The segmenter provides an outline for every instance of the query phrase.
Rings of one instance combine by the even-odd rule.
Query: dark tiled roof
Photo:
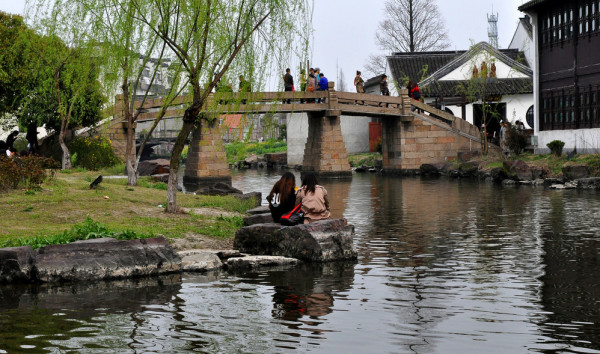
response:
[[[466,52],[464,51],[453,51],[451,52],[424,52],[402,53],[395,53],[388,57],[388,62],[393,78],[401,85],[406,83],[410,80],[419,82],[434,73],[453,59]]]
[[[488,95],[526,94],[533,92],[533,83],[531,79],[521,78],[514,79],[490,79],[486,85],[485,90]],[[469,85],[469,81],[452,80],[447,81],[437,81],[424,87],[420,87],[420,91],[424,97],[436,97],[443,96],[445,97],[460,96],[462,92],[470,89],[466,86]]]
[[[379,85],[381,81],[383,74],[376,76],[365,81],[364,88],[365,86],[365,92],[367,93],[371,93],[376,92],[374,93],[379,93]]]
[[[532,0],[518,7],[518,10],[521,11],[526,11],[531,9],[548,1],[549,0]]]
[[[387,57],[390,69],[395,80],[401,84],[410,80],[421,82],[435,73],[453,60],[465,55],[466,53],[478,50],[484,49],[493,48],[488,44],[482,41],[468,51],[449,51],[419,52],[407,53],[403,52],[395,53]],[[524,58],[524,54],[516,49],[502,49],[497,51],[514,61],[519,61]]]
[[[441,94],[445,96],[453,95],[459,83],[467,81],[439,81],[445,76],[473,58],[478,52],[486,51],[498,60],[503,62],[512,68],[530,77],[529,79],[497,79],[495,86],[496,94],[512,94],[532,92],[532,71],[527,65],[525,60],[520,60],[525,56],[516,49],[505,49],[499,50],[484,42],[480,42],[467,51],[439,52],[399,53],[395,53],[387,58],[394,78],[401,85],[409,79],[418,81],[421,91],[430,86],[435,86],[430,89],[432,95],[437,96]],[[529,81],[527,85],[523,81]],[[430,95],[424,93],[425,97]]]

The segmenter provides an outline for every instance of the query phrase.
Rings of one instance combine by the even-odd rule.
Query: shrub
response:
[[[562,149],[563,149],[565,143],[559,140],[554,140],[547,144],[547,146],[550,150],[555,156],[560,157],[562,153]]]
[[[79,167],[83,167],[89,170],[96,170],[107,167],[111,167],[121,162],[119,158],[115,154],[111,144],[110,140],[104,137],[99,136],[97,137],[78,137],[72,141],[69,147],[72,157],[74,166]]]
[[[111,237],[120,240],[126,240],[156,237],[152,234],[139,234],[133,231],[128,230],[122,231],[114,231],[110,230],[104,225],[94,221],[88,217],[84,222],[75,225],[69,230],[49,236],[41,236],[12,239],[6,241],[0,245],[0,247],[19,247],[28,245],[35,249],[50,245],[61,244],[65,244],[76,241],[94,239],[106,237]]]
[[[29,156],[15,157],[11,158],[4,156],[0,156],[0,190],[4,191],[21,187],[25,187],[30,189],[38,187],[48,178],[54,178],[54,168],[58,168],[59,164],[54,160],[49,158],[33,155]]]
[[[511,153],[518,155],[524,150],[528,143],[527,140],[527,136],[522,129],[518,129],[514,126],[511,125],[506,132],[506,138],[505,142],[507,146]]]

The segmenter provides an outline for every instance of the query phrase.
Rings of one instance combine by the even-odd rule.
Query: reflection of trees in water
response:
[[[568,194],[551,195],[545,226],[543,229],[545,274],[539,279],[543,282],[542,293],[543,309],[548,312],[546,319],[542,324],[542,330],[548,336],[561,343],[567,343],[574,347],[594,349],[600,349],[600,227],[600,214],[600,202],[597,197],[580,195],[576,198]]]
[[[166,304],[181,289],[181,274],[171,275],[128,280],[87,283],[80,283],[62,286],[45,284],[23,285],[0,285],[0,350],[11,352],[19,352],[23,350],[22,345],[35,346],[36,350],[49,347],[67,351],[67,345],[81,341],[84,347],[93,348],[102,348],[102,344],[90,344],[98,342],[95,338],[100,330],[97,324],[105,328],[116,324],[111,324],[111,315],[125,313],[141,313],[147,304]],[[132,331],[129,335],[130,344],[135,342],[135,332],[140,320],[132,317]],[[104,317],[104,323],[97,322],[97,317]]]

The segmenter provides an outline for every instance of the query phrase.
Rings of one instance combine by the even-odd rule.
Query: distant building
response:
[[[487,131],[492,135],[500,129],[499,120],[524,121],[529,110],[533,111],[533,88],[532,83],[533,73],[528,64],[525,53],[518,49],[497,49],[484,41],[472,46],[469,50],[459,51],[436,51],[432,52],[394,53],[387,58],[395,82],[400,86],[405,86],[409,80],[417,82],[425,102],[464,119],[478,127],[482,126],[482,105],[485,100],[498,115],[489,121]],[[475,74],[479,77],[484,70],[488,73],[484,81],[485,89],[474,92],[472,79]]]
[[[600,153],[600,3],[595,0],[532,0],[520,6],[519,10],[528,14],[531,19],[533,38],[533,55],[535,108],[534,112],[535,128],[534,134],[538,138],[536,152],[544,153],[549,151],[546,144],[553,140],[565,141],[564,149],[569,150],[576,148],[578,152]]]

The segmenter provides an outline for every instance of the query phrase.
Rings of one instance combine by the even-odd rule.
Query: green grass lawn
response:
[[[55,178],[44,183],[39,190],[16,190],[0,194],[0,244],[13,238],[39,236],[50,237],[71,229],[75,225],[83,225],[88,218],[101,225],[111,232],[133,232],[141,235],[160,235],[171,238],[176,238],[191,234],[199,234],[217,238],[230,238],[242,224],[242,216],[220,216],[219,210],[228,215],[232,212],[243,213],[256,205],[253,200],[245,201],[232,197],[206,196],[178,194],[178,206],[185,208],[215,208],[214,216],[194,215],[185,213],[173,214],[165,214],[166,193],[165,184],[154,182],[147,178],[140,178],[139,186],[133,187],[126,186],[126,179],[104,179],[97,189],[90,189],[89,184],[97,177],[98,172],[70,171],[66,173],[57,173]]]

